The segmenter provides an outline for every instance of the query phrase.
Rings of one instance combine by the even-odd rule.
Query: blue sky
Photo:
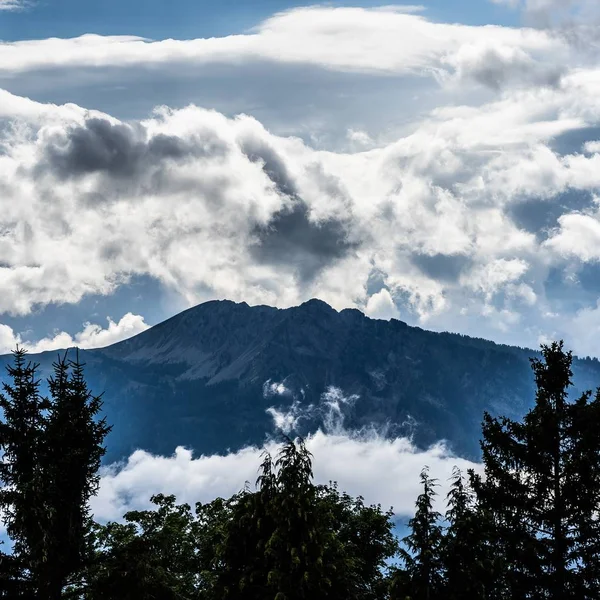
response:
[[[311,4],[273,0],[257,2],[77,2],[0,0],[0,203],[0,277],[5,293],[0,303],[0,349],[6,351],[20,341],[36,351],[74,344],[90,347],[111,343],[140,331],[193,304],[216,298],[289,307],[316,295],[339,309],[352,305],[377,318],[399,318],[428,329],[453,331],[531,347],[560,336],[580,354],[598,355],[600,217],[597,174],[600,151],[597,26],[600,11],[593,0],[461,0],[390,6],[380,2]]]
[[[7,40],[32,39],[50,37],[73,37],[92,32],[104,35],[137,35],[154,39],[168,38],[185,39],[226,35],[239,33],[253,27],[262,20],[277,12],[310,4],[305,2],[280,0],[259,0],[251,2],[240,0],[221,0],[217,2],[209,0],[175,0],[167,2],[163,0],[109,0],[91,3],[74,0],[39,0],[27,11],[11,11],[0,20],[0,39]],[[414,3],[423,5],[432,19],[449,22],[457,21],[468,24],[517,24],[518,13],[492,3],[479,0],[432,0],[425,2]],[[341,2],[329,2],[331,6],[357,6],[368,7],[379,6],[386,3],[371,0],[364,2],[347,3]]]

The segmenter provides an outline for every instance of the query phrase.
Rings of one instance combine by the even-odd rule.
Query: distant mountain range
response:
[[[264,442],[267,435],[275,433],[274,423],[302,435],[324,428],[337,433],[373,429],[384,435],[412,435],[421,448],[445,438],[459,455],[476,459],[483,410],[519,418],[533,401],[534,385],[528,358],[538,353],[454,334],[429,332],[398,321],[372,320],[357,310],[336,311],[320,300],[311,300],[297,307],[282,309],[213,300],[185,311],[135,337],[106,348],[81,352],[89,383],[95,392],[104,391],[105,412],[114,429],[108,437],[106,462],[124,458],[138,447],[159,454],[171,454],[177,445],[185,445],[202,454],[221,453]],[[600,361],[576,359],[574,366],[575,393],[600,386]],[[42,375],[47,375],[57,352],[48,352],[30,357],[41,364]]]

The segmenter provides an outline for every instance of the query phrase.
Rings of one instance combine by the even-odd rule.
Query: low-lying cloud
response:
[[[393,506],[396,517],[405,517],[414,513],[414,503],[420,491],[419,474],[423,466],[428,466],[433,477],[439,478],[440,486],[438,500],[441,509],[453,467],[481,469],[479,465],[455,456],[442,441],[425,450],[418,450],[409,437],[391,437],[374,428],[352,433],[344,428],[344,414],[359,397],[345,396],[341,389],[332,387],[324,393],[318,406],[303,406],[298,402],[278,408],[272,407],[268,411],[273,418],[274,430],[270,440],[262,448],[248,447],[222,455],[196,456],[188,449],[179,446],[172,456],[156,456],[141,450],[136,451],[123,463],[103,468],[99,494],[93,499],[92,506],[95,517],[100,520],[118,519],[128,510],[148,507],[150,495],[157,493],[175,494],[180,502],[207,502],[217,497],[227,497],[241,490],[247,481],[254,485],[263,450],[276,454],[281,446],[275,439],[278,431],[294,437],[303,418],[319,417],[323,426],[315,433],[307,436],[306,444],[313,457],[315,482],[325,484],[336,480],[341,489],[355,496],[362,495],[368,503],[380,503],[385,510]],[[264,388],[265,396],[275,399],[288,398],[294,394],[284,383],[267,381]]]
[[[368,503],[381,503],[385,510],[393,506],[396,516],[413,515],[416,497],[420,493],[419,473],[426,464],[432,475],[440,480],[440,501],[446,493],[453,467],[458,465],[461,469],[478,468],[476,464],[454,456],[442,442],[424,451],[417,450],[407,437],[388,440],[374,436],[371,440],[319,432],[306,438],[307,447],[314,457],[315,482],[319,483],[338,482],[340,488],[353,495],[362,495]],[[207,502],[217,497],[227,497],[241,490],[247,481],[254,485],[263,448],[247,448],[226,455],[194,456],[190,450],[179,447],[171,457],[156,456],[140,450],[131,455],[125,464],[108,467],[103,470],[99,494],[92,500],[92,509],[96,518],[103,521],[120,518],[128,510],[150,507],[149,497],[156,493],[175,494],[180,502]],[[269,443],[264,448],[275,455],[279,446],[275,443]]]

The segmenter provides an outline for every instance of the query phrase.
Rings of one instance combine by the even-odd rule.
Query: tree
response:
[[[509,598],[547,598],[564,600],[570,598],[597,598],[600,594],[597,551],[600,538],[597,515],[600,490],[600,469],[598,465],[600,442],[597,425],[600,414],[599,395],[592,402],[590,392],[585,392],[576,402],[569,402],[568,389],[572,384],[572,354],[564,350],[562,342],[542,347],[542,360],[531,359],[536,385],[535,404],[521,423],[484,414],[482,447],[485,477],[474,479],[475,490],[481,503],[493,518],[497,544],[507,560],[501,576],[497,577]]]
[[[68,360],[67,353],[53,364],[54,374],[48,381],[50,396],[49,410],[44,433],[44,451],[41,455],[41,465],[43,469],[43,486],[47,510],[46,529],[46,554],[40,573],[40,594],[49,600],[58,600],[71,577],[80,573],[92,557],[92,522],[89,505],[90,498],[97,493],[99,482],[99,470],[101,459],[105,452],[103,441],[110,429],[105,418],[97,419],[102,406],[101,397],[93,395],[89,389],[84,376],[84,365],[79,359],[77,350],[75,361]]]
[[[303,599],[311,596],[322,597],[323,591],[331,586],[323,559],[329,533],[323,525],[321,514],[315,507],[316,489],[312,482],[312,468],[311,457],[302,440],[295,441],[287,439],[274,464],[269,454],[265,454],[257,484],[259,488],[256,493],[245,492],[239,495],[232,507],[231,518],[226,526],[222,542],[218,548],[216,586],[223,598],[260,598],[271,597],[281,600]]]
[[[471,487],[459,469],[454,467],[451,486],[446,498],[447,508],[445,515],[447,527],[444,533],[441,550],[443,564],[445,597],[448,600],[482,600],[490,598],[494,583],[494,547],[490,543],[490,532],[488,517],[478,506]]]
[[[401,549],[401,556],[405,565],[404,572],[398,572],[408,585],[408,589],[398,589],[398,593],[407,596],[412,600],[433,600],[440,597],[443,581],[441,551],[443,535],[440,523],[441,514],[433,509],[433,502],[436,495],[435,489],[437,482],[429,476],[428,468],[426,466],[421,473],[421,483],[424,489],[417,499],[415,516],[409,521],[410,534],[403,539],[406,549]]]
[[[269,454],[264,454],[256,493],[247,489],[228,500],[219,499],[210,504],[197,506],[201,532],[198,538],[203,587],[201,598],[220,599],[310,598],[336,600],[373,600],[384,596],[386,582],[382,571],[386,560],[397,552],[397,542],[392,533],[391,512],[383,513],[379,506],[366,506],[360,497],[355,499],[338,491],[335,484],[316,486],[312,484],[311,457],[302,441],[287,440],[275,463]]]
[[[29,595],[50,600],[59,599],[65,586],[84,566],[90,556],[92,523],[88,503],[89,499],[97,490],[99,478],[97,473],[104,450],[102,442],[109,429],[104,420],[95,419],[102,406],[101,399],[92,395],[87,386],[78,354],[75,361],[68,361],[66,355],[54,364],[54,376],[48,380],[50,398],[42,398],[39,393],[38,365],[26,362],[26,352],[18,348],[14,353],[14,365],[7,368],[12,383],[3,384],[5,394],[0,396],[3,420],[0,424],[0,446],[4,454],[0,469],[0,479],[5,486],[0,492],[0,504],[9,537],[13,540],[13,556],[2,556],[2,562],[13,574],[8,585],[18,585],[21,597]]]
[[[151,498],[151,502],[156,506],[155,510],[131,511],[124,515],[125,524],[111,522],[103,526],[96,525],[96,558],[87,574],[87,584],[84,589],[86,600],[109,598],[113,600],[151,600],[157,598],[169,600],[192,599],[198,588],[199,576],[194,523],[194,517],[188,504],[175,505],[175,496],[158,494]]]
[[[3,455],[0,465],[0,481],[4,486],[0,491],[0,508],[3,522],[13,543],[13,556],[2,556],[2,563],[14,576],[11,582],[4,582],[5,588],[18,586],[18,594],[22,597],[33,594],[35,590],[33,577],[44,560],[48,539],[48,532],[45,526],[47,514],[43,466],[40,457],[45,450],[44,431],[46,420],[44,413],[48,406],[39,394],[38,365],[27,362],[25,350],[17,348],[13,353],[13,365],[6,368],[12,383],[3,383],[4,394],[0,394],[0,407],[3,413],[0,425],[0,445]]]
[[[339,491],[336,482],[325,485],[317,486],[316,508],[322,513],[326,527],[331,533],[328,546],[325,550],[324,561],[335,567],[330,569],[331,588],[327,597],[333,600],[374,600],[385,597],[388,583],[385,573],[387,560],[397,554],[399,549],[398,541],[393,533],[392,510],[383,513],[380,505],[365,505],[363,497],[354,498],[344,492]]]

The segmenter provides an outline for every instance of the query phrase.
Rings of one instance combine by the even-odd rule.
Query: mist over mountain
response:
[[[138,448],[157,454],[171,454],[177,446],[187,446],[198,454],[222,453],[252,444],[260,445],[278,429],[303,435],[322,429],[331,430],[342,427],[346,433],[374,430],[385,436],[412,436],[418,447],[424,448],[444,438],[458,455],[477,459],[480,422],[484,411],[519,418],[533,401],[534,383],[528,359],[538,353],[454,334],[430,332],[395,321],[372,320],[357,310],[336,311],[321,300],[311,300],[297,307],[283,309],[214,300],[185,311],[139,335],[103,349],[80,351],[92,390],[104,393],[104,411],[113,429],[107,439],[106,463],[122,459]],[[574,365],[575,394],[600,385],[600,363],[593,359],[577,360]],[[47,375],[57,352],[48,352],[30,357],[41,365],[42,376]],[[1,357],[5,365],[10,357]]]

